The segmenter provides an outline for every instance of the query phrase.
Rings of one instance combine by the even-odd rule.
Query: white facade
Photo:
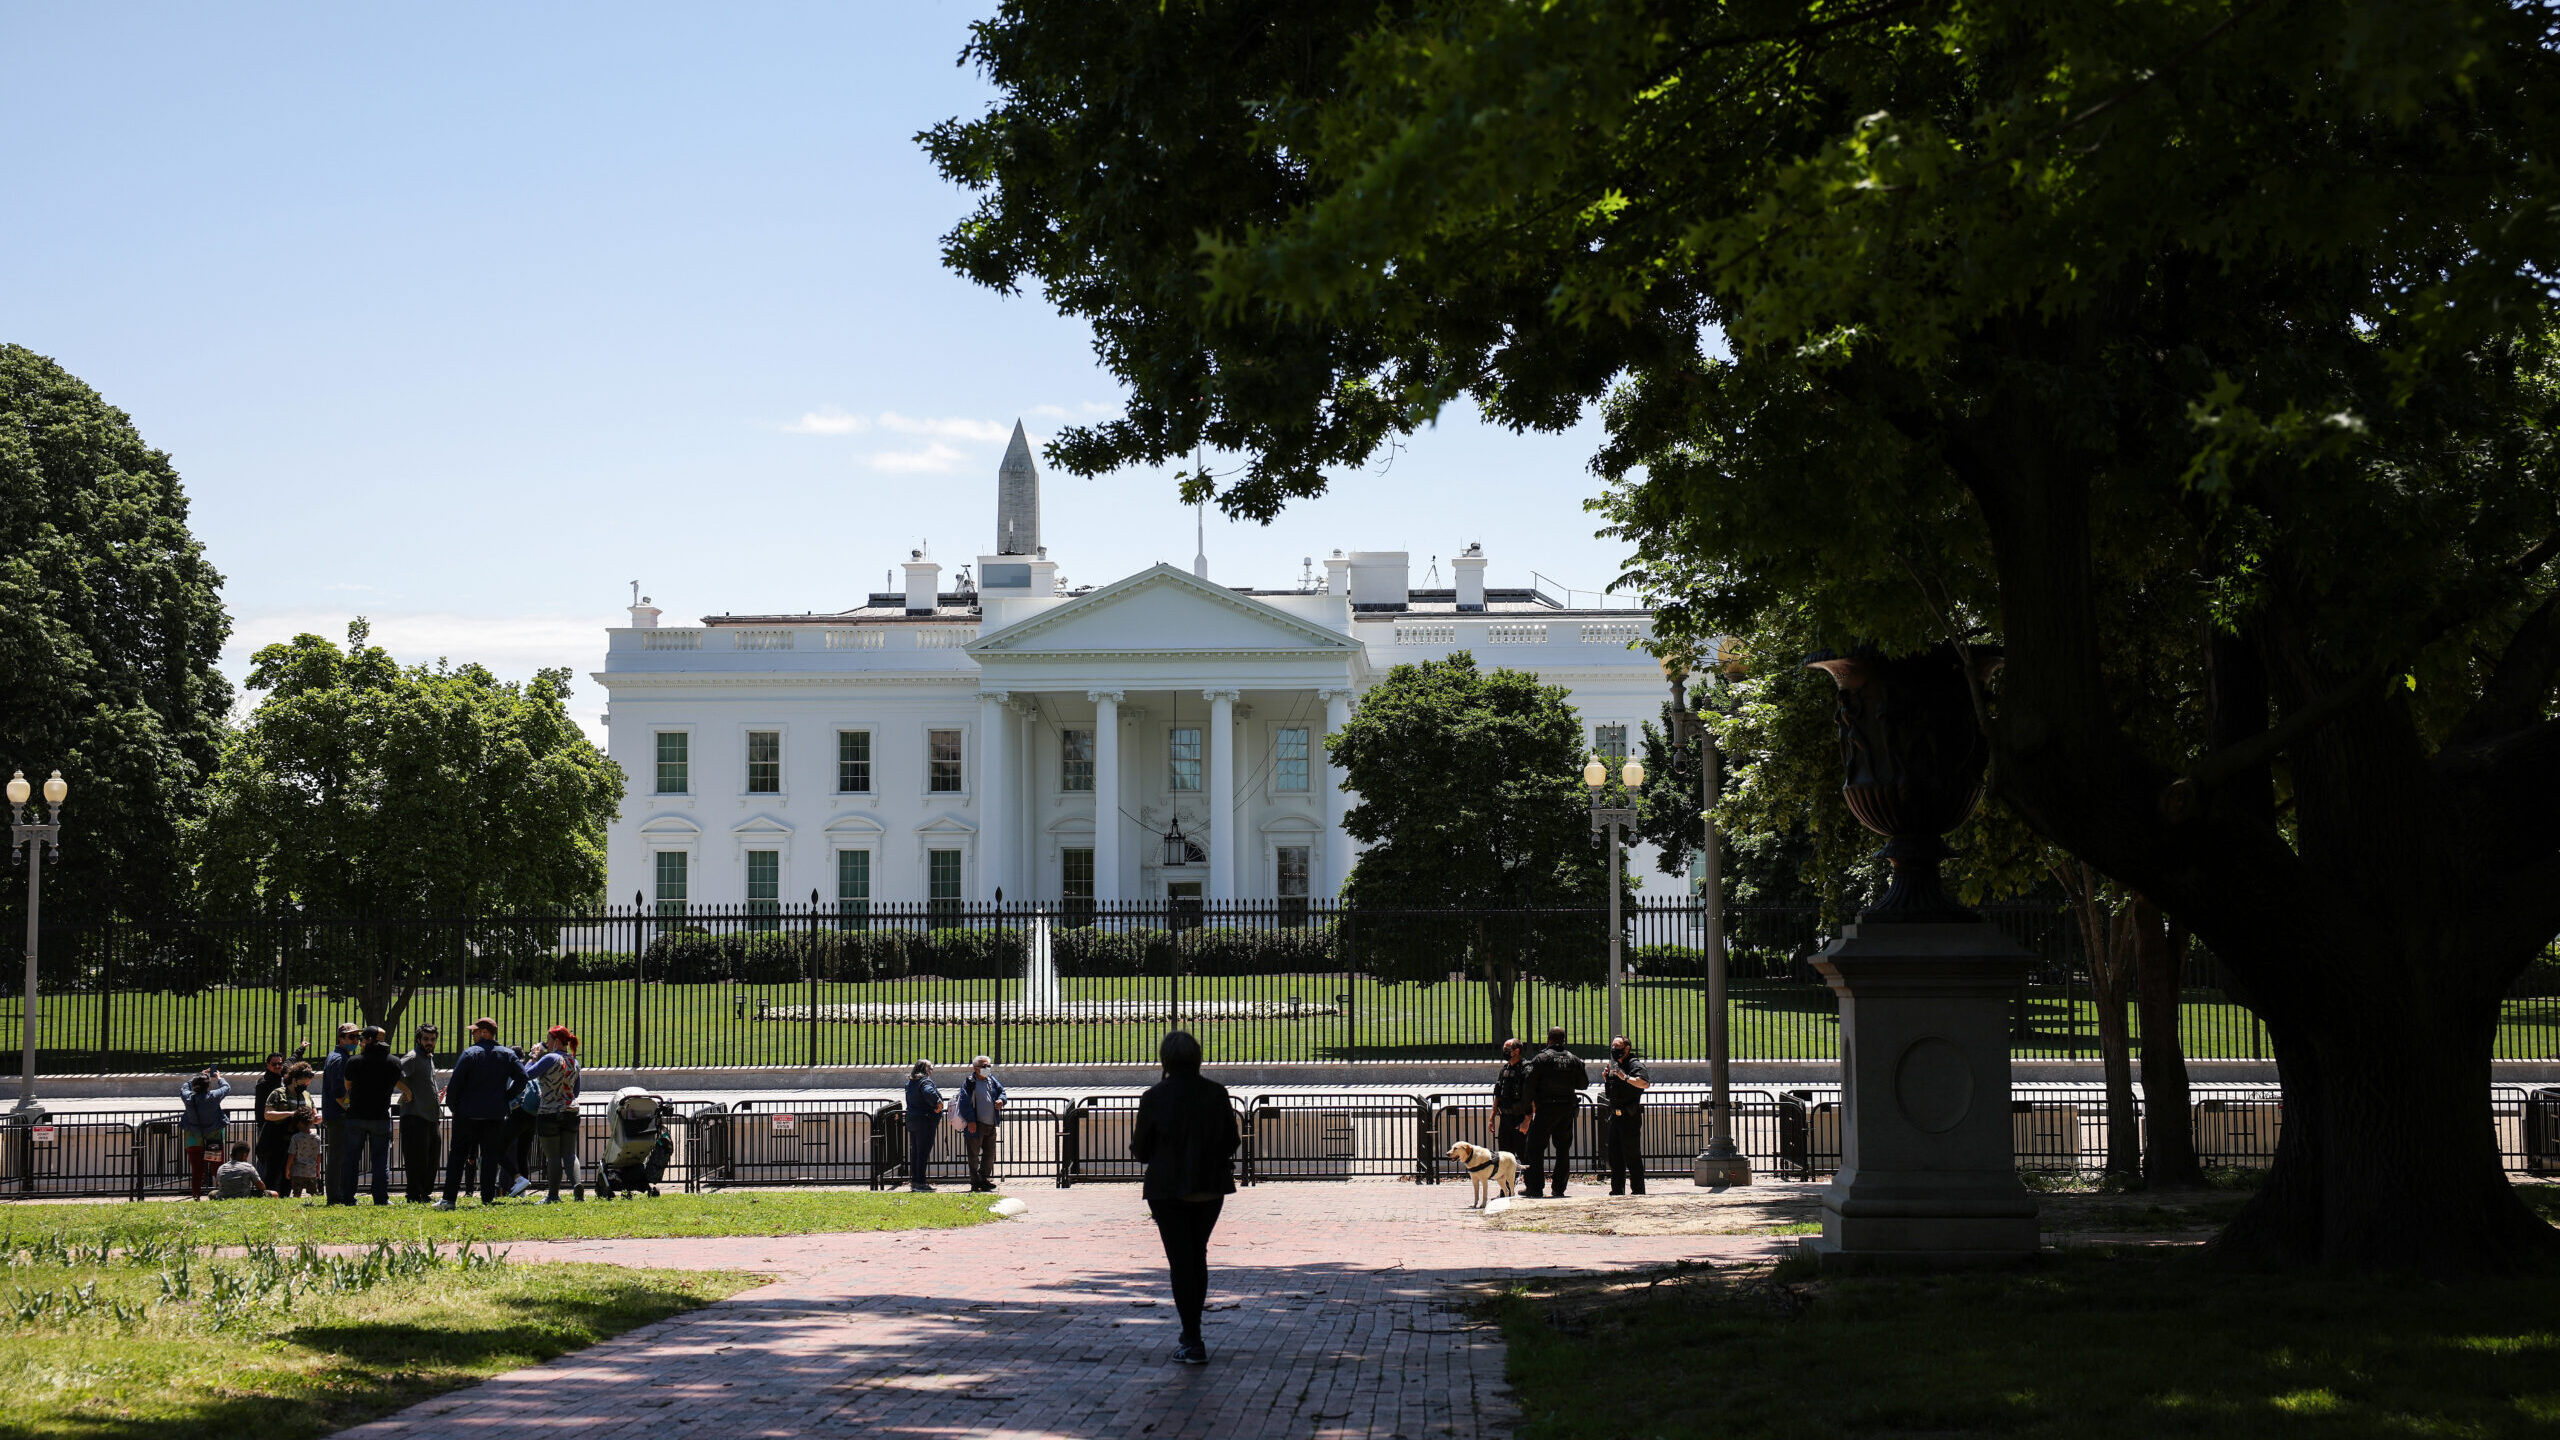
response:
[[[1569,690],[1595,749],[1620,736],[1632,750],[1668,694],[1656,661],[1630,644],[1648,633],[1645,611],[1573,611],[1534,591],[1486,590],[1482,556],[1460,556],[1452,590],[1411,590],[1401,552],[1336,553],[1321,589],[1235,590],[1163,564],[1094,589],[1058,595],[1046,550],[1009,553],[1000,535],[998,552],[980,558],[973,588],[945,590],[935,561],[912,556],[905,589],[826,615],[713,617],[694,627],[664,626],[646,601],[610,637],[606,665],[608,749],[631,783],[609,841],[609,899],[618,904],[969,900],[1160,900],[1171,894],[1214,900],[1334,895],[1355,856],[1339,820],[1351,801],[1326,762],[1323,740],[1392,665],[1472,650],[1481,666],[1532,670]],[[1641,848],[1629,856],[1630,874],[1654,894],[1684,889]],[[1015,535],[1037,534],[1037,513],[1021,514],[1020,475],[1008,475],[1005,508]],[[1182,866],[1165,865],[1166,831],[1176,824],[1200,853]],[[1029,465],[1019,430],[1009,468]]]

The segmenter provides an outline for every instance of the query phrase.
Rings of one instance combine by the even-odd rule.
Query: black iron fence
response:
[[[915,1157],[898,1102],[881,1095],[815,1100],[675,1103],[669,1107],[672,1151],[660,1186],[691,1191],[790,1186],[895,1188],[911,1182]],[[1490,1093],[1321,1092],[1238,1096],[1234,1102],[1244,1143],[1237,1176],[1245,1184],[1372,1178],[1443,1184],[1465,1178],[1447,1152],[1456,1141],[1491,1141]],[[0,1126],[0,1199],[146,1198],[187,1193],[188,1164],[175,1110],[70,1115],[44,1124]],[[1137,1096],[1114,1093],[1073,1099],[1016,1098],[1000,1128],[995,1174],[1001,1182],[1059,1186],[1140,1179],[1128,1145]],[[1837,1091],[1742,1089],[1734,1092],[1733,1134],[1760,1178],[1774,1182],[1826,1180],[1840,1164],[1840,1099]],[[2012,1092],[2014,1151],[2021,1172],[2064,1175],[2102,1170],[2108,1143],[2105,1097],[2094,1087],[2020,1086]],[[2261,1168],[2271,1163],[2284,1118],[2280,1097],[2271,1086],[2197,1088],[2184,1120],[2207,1168]],[[2538,1177],[2560,1176],[2560,1088],[2493,1087],[2488,1114],[2507,1171]],[[1708,1135],[1707,1095],[1691,1087],[1656,1086],[1646,1105],[1640,1147],[1648,1176],[1686,1179]],[[939,1128],[924,1170],[932,1184],[965,1184],[967,1162],[956,1132]],[[1600,1108],[1585,1105],[1570,1148],[1577,1178],[1603,1169]],[[579,1154],[589,1184],[609,1147],[606,1101],[583,1107]],[[230,1139],[253,1143],[257,1123],[245,1110],[234,1110]],[[391,1146],[392,1187],[405,1187],[401,1146]]]
[[[581,1035],[590,1065],[853,1067],[986,1053],[1012,1065],[1146,1062],[1167,1026],[1199,1029],[1219,1062],[1480,1058],[1497,1039],[1563,1025],[1578,1038],[1603,1031],[1608,928],[1605,910],[1389,911],[1300,903],[1106,905],[1065,913],[1024,906],[818,905],[458,919],[204,919],[49,929],[43,934],[38,1066],[51,1074],[242,1068],[306,1038],[322,1049],[339,1020],[382,1022],[403,1038],[420,1022],[440,1025],[448,1055],[477,1016],[494,1016],[509,1039],[564,1023]],[[1732,1054],[1742,1060],[1832,1060],[1838,1049],[1837,1002],[1809,964],[1831,935],[1810,907],[1742,907],[1728,913]],[[1632,905],[1622,920],[1627,1027],[1655,1058],[1703,1058],[1707,1034],[1703,906],[1691,900]],[[2013,1053],[2026,1059],[2094,1058],[2099,1030],[2074,923],[2058,907],[2001,906],[1988,918],[2039,958],[2013,1003]],[[2181,1002],[2180,1035],[2193,1058],[2266,1058],[2264,1031],[2203,953],[2191,959]],[[2560,1059],[2560,951],[2527,974],[2508,1003],[2497,1052],[2504,1058]],[[19,1032],[14,966],[0,971],[0,1037]]]

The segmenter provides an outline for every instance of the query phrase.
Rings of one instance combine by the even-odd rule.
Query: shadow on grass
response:
[[[0,1440],[67,1436],[87,1440],[238,1440],[291,1440],[334,1433],[499,1374],[548,1361],[649,1324],[697,1309],[708,1301],[639,1280],[607,1278],[581,1281],[583,1292],[526,1296],[523,1314],[456,1317],[442,1324],[411,1318],[288,1325],[247,1338],[122,1345],[116,1360],[143,1370],[173,1370],[151,1394],[67,1407],[33,1424],[0,1422]],[[203,1359],[203,1346],[239,1355],[236,1366],[201,1374],[188,1366]],[[282,1344],[284,1364],[269,1369],[270,1344]]]

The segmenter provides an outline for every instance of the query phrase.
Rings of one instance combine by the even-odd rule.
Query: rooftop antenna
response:
[[[639,586],[636,579],[629,582],[632,590],[633,598],[632,604],[636,606],[641,603],[639,595]]]
[[[1302,557],[1302,574],[1300,583],[1302,593],[1312,592],[1315,588],[1315,577],[1312,556]]]
[[[1435,554],[1426,576],[1426,583],[1425,588],[1437,588],[1440,584],[1437,569],[1437,558]]]

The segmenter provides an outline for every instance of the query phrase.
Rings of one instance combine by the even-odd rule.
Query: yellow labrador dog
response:
[[[1497,1189],[1503,1198],[1513,1197],[1517,1188],[1517,1159],[1511,1152],[1499,1151],[1462,1141],[1452,1145],[1446,1157],[1466,1169],[1473,1186],[1473,1199],[1470,1208],[1482,1208],[1487,1205],[1492,1191]]]

